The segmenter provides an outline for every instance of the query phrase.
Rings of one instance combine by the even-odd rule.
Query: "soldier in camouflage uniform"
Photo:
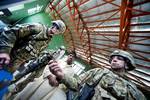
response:
[[[39,56],[42,51],[47,47],[53,35],[56,34],[64,33],[66,29],[66,27],[63,21],[59,20],[55,20],[57,21],[52,21],[52,26],[49,28],[44,25],[39,23],[35,23],[29,24],[30,23],[23,24],[19,24],[11,28],[4,28],[2,32],[1,30],[0,37],[0,68],[3,68],[5,65],[9,65],[9,67],[7,66],[7,69],[12,73],[18,69],[21,64],[26,61],[32,59],[30,58],[35,58]]]
[[[57,81],[55,75],[54,76],[51,72],[50,74],[49,68],[47,65],[44,70],[42,75],[38,78],[35,78],[34,81],[29,83],[22,91],[18,93],[14,99],[15,100],[60,100],[61,97],[61,100],[66,100],[66,96],[64,91],[65,91],[66,88],[65,87],[63,84],[57,84],[59,83],[55,81]],[[72,76],[74,75],[74,72],[72,68],[73,65],[74,55],[70,53],[67,57],[67,59],[56,59],[58,62],[60,66],[67,75]],[[62,57],[61,54],[60,56]]]
[[[5,31],[1,32],[0,37],[0,62],[3,62],[3,64],[0,64],[0,67],[4,65],[5,64],[9,64],[11,61],[13,64],[13,65],[9,67],[11,67],[11,71],[14,72],[20,65],[23,62],[34,57],[37,57],[40,53],[42,51],[47,47],[48,43],[51,39],[53,35],[53,34],[57,34],[62,33],[65,31],[66,27],[64,23],[60,20],[55,20],[57,21],[52,21],[52,26],[49,28],[44,25],[39,23],[27,24],[19,24],[11,28],[7,28]]]
[[[101,79],[100,80],[98,84],[95,88],[95,93],[93,97],[92,96],[92,100],[144,100],[146,99],[144,95],[139,91],[133,83],[128,80],[126,80],[123,78],[121,77],[125,77],[126,72],[135,69],[136,66],[134,60],[133,56],[129,53],[125,51],[121,50],[115,50],[110,56],[110,60],[109,60],[111,68],[111,70],[109,70],[105,68],[98,68],[92,69],[82,74],[81,74],[79,79],[76,79],[65,74],[63,72],[60,68],[56,62],[51,61],[51,62],[49,65],[50,71],[54,74],[56,75],[58,82],[63,83],[70,89],[79,90],[78,84],[84,85],[82,84],[85,83],[86,83],[90,85],[94,83],[99,79]]]

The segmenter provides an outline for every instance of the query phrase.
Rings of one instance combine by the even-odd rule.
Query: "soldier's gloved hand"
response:
[[[57,80],[62,80],[64,77],[64,73],[58,64],[58,62],[53,60],[49,61],[48,65],[50,70],[57,78]]]
[[[4,65],[9,65],[10,61],[10,57],[9,54],[5,53],[0,53],[0,68],[1,70]]]
[[[48,80],[49,80],[49,84],[52,86],[58,86],[59,84],[59,83],[56,78],[56,76],[55,76],[51,74],[52,75],[47,76]]]

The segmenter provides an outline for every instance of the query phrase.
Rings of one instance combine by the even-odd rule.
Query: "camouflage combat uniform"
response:
[[[10,54],[12,63],[14,65],[10,66],[11,73],[12,72],[13,72],[18,68],[21,63],[25,61],[34,57],[37,57],[41,51],[42,51],[47,47],[48,43],[51,39],[51,37],[48,37],[47,34],[48,29],[45,25],[38,23],[34,23],[32,24],[23,24],[15,25],[17,26],[10,28],[12,29],[6,30],[7,31],[1,33],[0,38],[0,53],[6,53]]]
[[[91,70],[83,74],[81,74],[79,79],[77,80],[69,76],[65,75],[64,79],[61,81],[69,88],[78,90],[78,83],[80,84],[87,83],[91,85],[95,83],[97,80],[101,78],[100,82],[99,83],[95,88],[95,93],[93,97],[92,96],[92,100],[145,100],[145,98],[143,94],[137,89],[135,85],[128,81],[122,78],[115,74],[111,71],[107,69],[96,68]]]
[[[15,71],[16,71],[23,62],[39,56],[41,51],[43,51],[47,46],[52,37],[47,35],[48,29],[45,25],[38,23],[35,23],[31,24],[20,24],[13,27],[9,29],[8,29],[0,34],[0,53],[6,53],[10,54],[11,60],[11,66],[7,67],[8,70],[13,73]],[[32,73],[25,81],[17,85],[18,91],[18,92],[22,90],[28,83],[28,82],[33,80],[35,77],[39,77],[41,75],[44,68],[42,69]]]
[[[48,75],[52,74],[49,70],[49,66],[46,66],[44,70],[42,75],[38,78],[35,78],[34,81],[29,83],[23,90],[24,91],[19,92],[14,99],[15,100],[60,100],[61,97],[61,100],[66,100],[66,96],[64,90],[65,92],[66,88],[63,84],[61,84],[57,87],[54,87],[49,84],[47,77]],[[74,72],[72,68],[72,64],[70,65],[68,65],[66,61],[62,60],[58,60],[58,63],[63,70],[65,74],[67,74],[69,76],[74,76]]]

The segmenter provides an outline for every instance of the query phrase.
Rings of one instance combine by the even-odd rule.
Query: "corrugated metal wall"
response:
[[[67,45],[68,50],[73,50],[76,52],[77,56],[88,62],[88,63],[97,67],[105,67],[109,68],[108,55],[117,48],[121,49],[126,50],[133,54],[136,59],[137,68],[135,71],[129,72],[128,76],[136,83],[149,91],[150,91],[150,5],[150,0],[51,0],[48,6],[47,12],[48,12],[52,15],[53,19],[61,19],[65,22],[67,26],[67,30],[64,35],[65,41]]]

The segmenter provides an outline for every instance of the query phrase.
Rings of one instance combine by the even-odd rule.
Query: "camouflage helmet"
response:
[[[127,68],[125,68],[129,71],[130,71],[136,68],[135,62],[133,56],[129,53],[126,51],[120,50],[116,50],[112,53],[111,53],[109,62],[111,62],[112,59],[110,59],[114,56],[121,56],[126,59],[127,64]]]
[[[66,26],[62,20],[55,20],[57,21],[52,21],[52,25],[54,25],[54,24],[58,26],[59,30],[60,33],[64,33],[66,29]]]

